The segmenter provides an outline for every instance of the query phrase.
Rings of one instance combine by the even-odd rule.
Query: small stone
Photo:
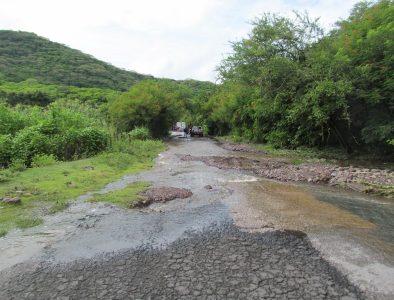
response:
[[[18,197],[6,197],[4,198],[3,198],[2,202],[8,204],[21,204],[21,199]]]
[[[212,188],[212,186],[211,185],[207,185],[203,187],[206,189],[209,190],[213,189]]]
[[[92,166],[85,166],[84,165],[83,170],[93,170],[96,169]]]

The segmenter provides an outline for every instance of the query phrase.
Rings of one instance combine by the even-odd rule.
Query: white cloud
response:
[[[265,12],[276,12],[288,15],[293,10],[308,10],[313,17],[321,17],[322,24],[328,27],[340,18],[346,18],[350,9],[357,0],[203,0],[146,0],[142,1],[130,0],[95,1],[91,0],[70,0],[66,1],[44,0],[2,0],[0,15],[0,28],[34,32],[51,40],[65,44],[123,68],[160,77],[168,77],[177,79],[190,78],[205,80],[215,80],[214,69],[224,54],[230,51],[229,41],[238,39],[245,35],[250,29],[249,21]]]

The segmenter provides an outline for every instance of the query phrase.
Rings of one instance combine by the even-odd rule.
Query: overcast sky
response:
[[[323,26],[329,29],[338,19],[347,17],[351,8],[359,0],[151,0],[66,0],[1,0],[0,21],[0,28],[33,32],[37,34],[92,55],[99,59],[122,68],[156,76],[180,79],[190,78],[214,81],[216,76],[214,68],[230,50],[229,41],[235,41],[246,35],[251,28],[250,21],[267,11],[289,15],[294,10],[302,11],[307,10],[312,17],[319,17]]]

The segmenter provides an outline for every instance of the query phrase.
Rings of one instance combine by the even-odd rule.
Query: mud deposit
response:
[[[190,190],[181,188],[167,187],[158,187],[154,188],[150,188],[139,194],[143,198],[135,204],[134,207],[144,207],[156,202],[165,202],[173,200],[178,198],[180,199],[184,199],[189,197],[193,194]]]
[[[319,252],[313,249],[307,238],[301,234],[270,232],[263,234],[254,234],[241,232],[232,224],[224,224],[202,232],[189,234],[186,238],[181,239],[164,249],[152,249],[145,247],[96,260],[84,260],[64,266],[47,267],[45,264],[37,266],[25,273],[1,282],[0,299],[60,299],[64,298],[73,299],[189,299],[193,298],[206,299],[265,299],[340,299],[346,295],[350,299],[363,299],[362,294],[321,258]]]
[[[254,299],[393,299],[394,250],[394,203],[361,194],[323,185],[291,184],[264,179],[255,171],[263,166],[271,172],[290,170],[287,161],[270,160],[263,154],[240,151],[235,153],[220,147],[213,141],[205,138],[191,139],[183,138],[170,141],[168,150],[159,155],[154,168],[145,172],[126,176],[102,189],[82,196],[64,212],[46,217],[44,224],[24,231],[15,231],[0,239],[0,299]],[[151,198],[158,200],[145,208],[123,209],[107,204],[86,202],[93,193],[105,194],[125,187],[137,181],[152,182]],[[165,201],[176,196],[173,201]]]

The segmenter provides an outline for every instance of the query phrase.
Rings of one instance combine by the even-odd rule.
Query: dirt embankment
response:
[[[293,181],[296,182],[321,183],[332,185],[338,185],[362,192],[373,192],[381,194],[387,197],[394,197],[394,173],[388,170],[370,169],[351,167],[342,167],[333,165],[321,164],[305,163],[298,165],[293,165],[286,160],[261,156],[263,157],[256,159],[252,159],[244,157],[203,156],[196,156],[184,155],[180,158],[185,161],[201,161],[208,165],[223,169],[233,169],[250,171],[256,175],[285,182]]]

